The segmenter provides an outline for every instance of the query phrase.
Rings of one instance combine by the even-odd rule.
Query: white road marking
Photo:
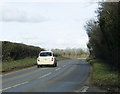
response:
[[[65,67],[67,65],[62,66]]]
[[[12,88],[25,84],[30,82],[27,81],[19,84],[14,85],[10,87],[5,88],[1,90],[0,91],[2,91]]]
[[[83,86],[80,90],[74,91],[77,92],[86,92],[87,91],[89,87],[87,86]]]
[[[11,87],[16,87],[20,85],[22,85],[28,83],[28,81],[24,82],[19,84],[17,84]]]
[[[60,70],[62,68],[58,68],[54,71]]]
[[[88,86],[84,86],[81,91],[82,92],[86,92],[87,91],[89,87]]]
[[[4,91],[11,88],[13,88],[27,83],[30,83],[28,81],[25,81],[25,82],[18,84],[3,89],[0,89],[0,91]],[[44,75],[39,78],[42,78],[45,77],[51,74],[51,72],[48,73],[48,74]],[[8,75],[8,74],[5,74],[5,75]],[[25,69],[26,70],[26,69]],[[17,72],[17,71],[16,72]],[[10,74],[10,73],[9,73]]]
[[[49,73],[44,75],[40,77],[39,78],[39,79],[47,76],[51,74],[51,72],[49,72]]]
[[[6,88],[5,88],[1,90],[0,91],[3,91],[11,88],[13,87],[8,87]]]

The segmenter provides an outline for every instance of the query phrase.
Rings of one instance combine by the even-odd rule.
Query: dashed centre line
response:
[[[12,88],[25,84],[30,82],[27,81],[19,84],[14,85],[10,87],[5,88],[1,90],[0,91],[2,91]]]
[[[51,74],[51,72],[49,72],[49,73],[38,78],[39,79],[47,76]]]
[[[62,68],[58,68],[54,71],[60,70]]]
[[[12,88],[25,84],[29,83],[30,82],[26,81],[25,82],[18,84],[5,88],[1,90],[0,91],[4,91],[8,89]],[[49,72],[49,73],[40,77],[39,78],[39,79],[47,76],[51,74],[51,72]]]
[[[62,66],[65,67],[67,65]]]

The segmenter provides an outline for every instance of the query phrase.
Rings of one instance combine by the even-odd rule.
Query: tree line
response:
[[[76,49],[67,48],[65,49],[52,49],[53,53],[54,51],[55,56],[60,56],[73,57],[87,57],[89,54],[88,50],[84,50],[80,48]]]
[[[98,4],[100,5],[99,6],[97,10],[96,9],[97,17],[95,19],[91,19],[86,23],[85,28],[87,32],[89,39],[89,43],[87,45],[89,49],[90,55],[90,57],[99,59],[103,60],[110,65],[114,67],[118,68],[118,64],[120,60],[119,55],[120,57],[119,52],[119,50],[118,50],[120,47],[120,2],[102,2]]]
[[[2,41],[2,61],[14,60],[23,59],[28,57],[33,58],[33,57],[37,57],[40,51],[44,51],[44,49],[42,48],[33,46],[27,45],[20,43],[14,43],[6,41]]]

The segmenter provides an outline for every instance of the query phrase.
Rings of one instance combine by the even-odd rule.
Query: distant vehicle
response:
[[[43,66],[44,65],[51,65],[55,67],[57,67],[57,61],[55,56],[54,58],[54,55],[52,51],[41,51],[37,59],[37,66],[38,68]]]

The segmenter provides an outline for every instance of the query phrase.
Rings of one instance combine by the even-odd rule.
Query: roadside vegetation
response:
[[[36,65],[36,58],[23,58],[25,59],[16,60],[6,61],[2,62],[2,72],[8,72],[21,69],[28,67],[30,67]]]
[[[88,59],[87,60],[93,67],[93,72],[92,74],[93,78],[92,80],[93,84],[101,87],[105,87],[109,89],[109,87],[112,91],[116,91],[117,93],[118,89],[120,93],[120,68],[118,67],[120,62],[120,57],[119,59],[120,53],[119,55],[120,41],[120,26],[119,28],[120,20],[120,2],[102,2],[98,4],[100,5],[99,6],[96,12],[97,13],[97,17],[95,19],[91,19],[86,23],[85,28],[87,32],[89,39],[89,41],[87,45],[89,49],[90,55]],[[113,89],[115,90],[112,90]]]
[[[6,61],[17,60],[26,58],[30,57],[28,58],[36,58],[38,55],[40,51],[44,51],[45,49],[42,48],[29,45],[27,45],[20,43],[15,43],[6,41],[2,41],[2,59],[3,63],[4,61],[8,62]]]
[[[120,84],[118,77],[118,70],[111,70],[111,66],[108,64],[104,63],[104,61],[92,59],[91,60],[90,58],[86,60],[93,66],[92,68],[92,72],[90,80],[90,83],[95,86],[97,86],[108,91],[109,92],[118,92],[119,91],[119,87],[118,87]]]
[[[89,56],[89,51],[88,50],[84,50],[80,48],[76,49],[74,48],[72,49],[68,48],[66,49],[52,49],[52,50],[57,58],[57,56],[60,56],[66,58],[72,58],[70,59],[79,58],[84,59]]]
[[[68,57],[59,56],[57,57],[56,58],[57,61],[68,59],[71,59]]]

